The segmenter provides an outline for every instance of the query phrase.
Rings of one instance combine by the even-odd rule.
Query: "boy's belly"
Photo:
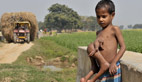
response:
[[[111,51],[111,54],[110,52],[100,51],[100,52],[102,55],[106,60],[107,61],[110,63],[112,62],[114,58],[117,53]]]
[[[114,58],[117,54],[117,43],[115,42],[109,41],[108,43],[104,42],[107,44],[104,44],[103,50],[100,51],[100,52],[105,59],[110,63],[112,62]]]

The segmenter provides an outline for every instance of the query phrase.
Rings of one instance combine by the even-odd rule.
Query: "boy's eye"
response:
[[[108,16],[104,15],[102,16],[97,16],[98,19],[102,18],[106,18]]]
[[[102,18],[106,18],[106,16],[102,16]]]
[[[97,16],[98,20],[100,17],[101,16]]]

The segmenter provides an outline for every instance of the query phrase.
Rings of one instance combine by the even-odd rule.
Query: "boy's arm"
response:
[[[116,37],[118,41],[120,48],[120,49],[113,60],[112,63],[117,63],[123,55],[126,49],[123,37],[121,32],[119,28],[120,27],[115,27],[115,31]]]
[[[118,41],[120,48],[120,49],[113,60],[110,66],[109,71],[111,75],[115,74],[116,72],[116,68],[117,68],[116,64],[120,59],[123,55],[125,51],[126,48],[125,45],[122,34],[119,28],[120,27],[114,27],[115,33],[115,35]]]

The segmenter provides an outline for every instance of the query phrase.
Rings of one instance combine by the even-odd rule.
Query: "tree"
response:
[[[55,29],[59,32],[60,32],[64,29],[66,30],[68,29],[72,30],[73,29],[78,29],[82,27],[82,24],[80,20],[80,16],[76,13],[78,12],[76,12],[70,8],[69,9],[66,5],[62,5],[57,3],[55,4],[54,4],[47,10],[49,10],[49,14],[45,16],[44,22],[45,24],[50,30]]]
[[[45,30],[44,29],[46,28],[44,24],[44,22],[39,21],[38,24],[39,29]]]
[[[122,25],[119,26],[120,29],[124,29],[124,26]]]
[[[81,16],[81,20],[83,24],[83,30],[94,30],[92,31],[100,29],[100,26],[98,25],[96,17],[92,16],[86,17],[88,16]]]
[[[130,29],[132,29],[134,27],[131,25],[126,26]]]
[[[135,29],[141,29],[142,28],[142,24],[136,24],[132,27]]]

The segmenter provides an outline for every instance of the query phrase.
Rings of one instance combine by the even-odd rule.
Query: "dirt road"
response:
[[[27,43],[21,44],[17,44],[11,43],[7,44],[9,43],[2,45],[4,46],[0,47],[0,64],[3,63],[11,63],[15,61],[18,57],[19,56],[20,56],[22,52],[27,50],[34,44],[30,42],[28,45]]]

